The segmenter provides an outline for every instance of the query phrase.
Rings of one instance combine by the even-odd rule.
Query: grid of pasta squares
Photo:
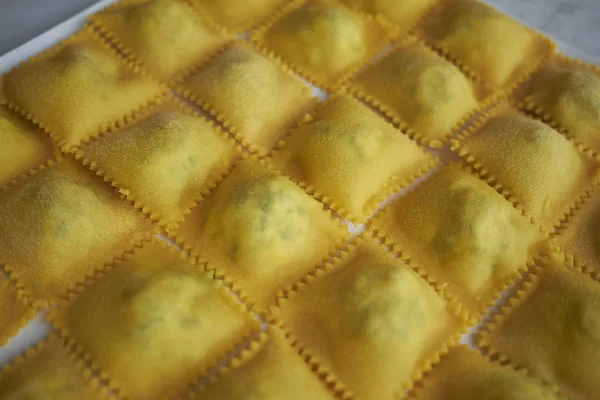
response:
[[[428,399],[467,398],[592,399],[599,392],[600,262],[598,216],[600,212],[600,74],[597,67],[556,53],[551,41],[484,3],[471,0],[254,0],[121,0],[91,16],[81,30],[0,77],[0,335],[0,346],[9,342],[41,310],[52,331],[1,368],[0,395],[67,399]]]

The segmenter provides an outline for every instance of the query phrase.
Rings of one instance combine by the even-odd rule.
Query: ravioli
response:
[[[25,120],[4,106],[0,106],[0,141],[2,145],[0,149],[0,186],[8,184],[20,175],[42,164],[51,159],[56,159],[56,151],[49,137],[40,129],[30,122]]]
[[[350,90],[355,92],[362,98],[381,110],[413,138],[429,146],[438,148],[477,110],[479,105],[490,93],[484,87],[471,81],[455,66],[413,38],[409,38],[381,60],[368,68],[350,81]]]
[[[554,56],[533,77],[525,94],[525,107],[545,119],[567,135],[596,153],[600,153],[600,70],[596,67],[589,67],[572,60],[558,56]]]
[[[518,292],[517,299],[512,308],[505,316],[486,326],[480,334],[479,346],[494,354],[498,352],[515,364],[526,368],[544,380],[557,385],[563,393],[575,399],[593,399],[600,391],[600,282],[574,268],[562,254],[551,254],[548,259],[539,260],[539,267],[535,270],[526,291]]]
[[[59,339],[55,334],[51,334],[47,339],[26,350],[25,355],[17,358],[5,365],[0,374],[0,400],[25,400],[29,399],[42,400],[78,400],[83,399],[100,400],[105,398],[100,388],[94,388],[99,385],[95,378],[85,377],[88,372],[81,361],[76,361]]]
[[[217,267],[217,276],[224,275],[233,281],[250,303],[263,311],[280,290],[285,289],[313,268],[325,258],[347,237],[347,230],[324,210],[322,205],[289,180],[273,170],[252,159],[245,159],[237,165],[216,189],[209,198],[202,200],[177,230],[177,235],[183,243],[183,247]]]
[[[87,288],[69,305],[52,312],[51,319],[63,335],[72,339],[87,352],[78,356],[86,357],[88,353],[96,361],[100,372],[108,375],[109,385],[123,397],[148,400],[174,398],[209,368],[238,342],[258,328],[258,324],[226,289],[208,273],[181,253],[165,244],[153,240],[120,261],[109,272]]]
[[[226,126],[245,145],[255,152],[266,154],[281,136],[310,108],[317,102],[311,95],[311,89],[278,64],[274,59],[256,52],[246,45],[236,44],[217,56],[181,82],[179,89],[180,93],[194,100]]]
[[[115,193],[111,188],[68,156],[47,168],[43,168],[20,184],[10,187],[0,195],[0,263],[6,263],[5,269],[19,282],[34,299],[44,305],[67,295],[67,290],[117,256],[151,234],[153,230],[151,222]]]
[[[426,282],[372,240],[363,240],[331,264],[327,264],[289,296],[279,299],[279,307],[272,310],[275,317],[279,319],[311,362],[330,375],[323,378],[328,380],[339,379],[340,385],[358,398],[371,399],[390,399],[399,397],[403,390],[409,387],[413,378],[418,377],[445,348],[450,343],[456,340],[462,324],[456,316],[452,314],[448,305]]]
[[[0,277],[0,346],[2,346],[7,342],[9,338],[16,334],[20,328],[26,325],[29,320],[35,317],[35,308],[28,304],[28,300],[23,294],[21,290],[17,289],[15,283],[1,276]]]
[[[420,35],[467,70],[480,77],[483,81],[496,87],[508,88],[516,86],[520,81],[540,64],[543,58],[549,56],[553,49],[553,45],[543,37],[497,10],[481,2],[470,0],[452,0],[425,19],[418,30]]]
[[[262,21],[267,19],[279,6],[285,3],[285,0],[193,0],[193,3],[212,20],[219,24],[228,28],[229,30],[240,33],[247,31]]]
[[[5,75],[3,89],[10,105],[37,122],[50,134],[59,147],[66,151],[94,137],[101,131],[109,130],[122,123],[133,113],[164,92],[166,88],[123,63],[109,47],[96,38],[90,27],[86,27],[60,44],[36,56]]]
[[[486,399],[519,400],[567,400],[547,383],[536,377],[530,376],[523,370],[516,370],[510,365],[502,366],[498,363],[487,360],[475,351],[470,350],[465,346],[460,346],[452,349],[430,373],[430,377],[425,379],[422,386],[416,390],[416,395],[410,399],[419,400],[445,400],[449,399],[474,400]]]
[[[510,108],[504,103],[494,109],[475,133],[465,138],[461,143],[453,141],[452,147],[500,190],[506,195],[511,197],[535,222],[550,230],[582,193],[591,180],[598,176],[598,170],[586,157],[582,155],[570,141],[549,126],[540,121],[528,117]]]
[[[542,238],[541,231],[491,187],[474,176],[457,168],[444,168],[413,192],[396,200],[369,223],[369,227],[393,243],[394,250],[401,253],[425,271],[430,280],[444,286],[444,290],[448,295],[458,298],[472,315],[484,312],[490,304],[510,282],[520,276],[519,272],[525,270],[529,255]]]
[[[90,17],[92,23],[133,60],[137,60],[154,75],[164,80],[168,80],[176,74],[190,68],[204,57],[215,51],[229,39],[225,33],[202,19],[196,11],[185,2],[176,0],[124,0]]]
[[[303,75],[320,85],[328,87],[333,86],[383,48],[390,39],[387,29],[379,21],[326,1],[305,1],[292,2],[289,11],[271,24],[255,32],[252,37],[253,40],[263,44],[280,56]]]
[[[341,0],[346,4],[351,7],[370,14],[378,14],[388,19],[402,28],[403,31],[406,31],[417,23],[420,18],[434,5],[440,0],[423,0],[419,1],[409,0]]]
[[[267,337],[263,337],[261,342],[252,342],[248,351],[242,353],[242,357],[232,360],[232,366],[225,371],[213,382],[200,388],[199,392],[190,394],[189,399],[218,400],[226,399],[231,400],[302,400],[306,399],[317,400],[331,400],[334,396],[326,389],[326,383],[320,381],[318,377],[302,359],[284,336],[281,330],[271,326]]]
[[[114,185],[131,200],[169,229],[175,228],[179,222],[183,221],[184,215],[200,196],[216,183],[232,166],[233,162],[238,155],[233,145],[229,143],[226,134],[217,127],[170,99],[147,117],[139,119],[133,124],[122,130],[107,135],[84,146],[78,156],[83,158],[85,164],[89,164]]]
[[[312,116],[309,121],[296,129],[274,153],[272,160],[273,164],[303,187],[307,187],[339,214],[356,223],[363,223],[387,196],[406,184],[437,163],[435,159],[428,155],[397,130],[357,100],[345,95],[340,95],[332,98],[321,106]]]

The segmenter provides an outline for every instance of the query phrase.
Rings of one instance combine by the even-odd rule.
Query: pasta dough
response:
[[[121,122],[135,110],[145,105],[165,90],[160,84],[135,72],[134,69],[126,67],[111,50],[91,33],[90,28],[85,28],[77,34],[68,38],[65,42],[33,58],[5,75],[4,82],[4,90],[8,99],[32,119],[36,120],[44,127],[63,150],[67,150],[95,136],[101,131]]]
[[[351,81],[351,90],[357,89],[358,95],[377,107],[409,132],[410,136],[432,147],[439,147],[464,123],[466,118],[477,109],[479,101],[483,100],[488,93],[483,87],[472,82],[455,66],[416,40],[407,39],[401,46],[378,62],[361,73]]]
[[[343,0],[347,5],[356,9],[372,14],[378,14],[390,20],[402,28],[403,31],[407,31],[411,27],[416,24],[426,11],[440,0],[422,0],[418,1],[410,0]]]
[[[47,160],[55,158],[55,151],[51,141],[46,134],[30,122],[23,119],[6,108],[0,105],[0,141],[2,145],[0,149],[0,186],[9,183],[20,175],[46,162]]]
[[[53,333],[48,339],[27,350],[24,356],[16,359],[11,363],[5,365],[0,375],[0,400],[25,400],[29,399],[42,400],[78,400],[82,399],[97,400],[105,398],[99,389],[94,389],[91,382],[87,382],[84,378],[83,366],[77,364],[66,348]]]
[[[44,304],[65,296],[76,283],[131,247],[136,243],[149,236],[153,229],[150,221],[114,193],[111,188],[68,156],[50,167],[41,170],[18,185],[12,186],[0,195],[0,263],[6,263],[5,268],[19,280],[36,300]]]
[[[104,177],[118,187],[141,207],[147,208],[149,213],[170,229],[183,220],[183,216],[203,191],[220,179],[222,174],[229,170],[237,154],[223,132],[206,120],[197,116],[171,100],[146,117],[121,131],[110,134],[92,142],[83,148],[80,156],[84,158],[86,163],[92,163]]]
[[[475,351],[470,350],[465,346],[460,346],[452,349],[431,372],[430,377],[425,379],[422,388],[417,389],[414,400],[450,400],[454,399],[467,400],[493,399],[512,400],[567,400],[555,391],[550,385],[535,377],[530,376],[522,370],[516,370],[510,365],[504,366],[487,360]]]
[[[209,17],[217,23],[230,29],[236,32],[243,32],[251,28],[262,20],[265,20],[279,6],[284,4],[284,0],[193,0],[194,4]]]
[[[301,186],[309,186],[336,211],[354,222],[361,223],[367,218],[387,195],[404,185],[437,162],[426,154],[407,138],[358,101],[348,96],[337,96],[324,103],[308,122],[296,129],[281,148],[274,153],[272,162],[286,174],[295,180],[301,182]]]
[[[430,17],[426,18],[420,29],[420,34],[426,39],[464,67],[482,78],[485,82],[498,87],[507,87],[515,85],[547,56],[551,53],[552,45],[538,34],[484,3],[471,0],[452,0],[442,7]]]
[[[394,243],[394,249],[400,251],[423,269],[430,280],[444,285],[444,291],[449,295],[458,298],[472,314],[483,312],[507,284],[519,276],[518,271],[523,271],[535,244],[541,240],[541,232],[533,224],[492,188],[474,176],[455,168],[443,168],[440,172],[410,193],[393,202],[384,212],[377,215],[370,223],[370,227]]]
[[[536,270],[527,291],[518,293],[519,300],[505,317],[490,325],[480,335],[480,346],[507,356],[516,365],[525,367],[541,378],[558,385],[562,392],[574,399],[592,399],[600,392],[600,345],[600,282],[594,280],[569,266],[561,254],[551,254],[550,259],[539,261],[541,267]]]
[[[267,400],[272,399],[301,400],[305,399],[318,400],[330,400],[334,397],[326,388],[326,384],[322,382],[318,378],[303,361],[279,329],[271,326],[268,337],[260,344],[254,343],[250,345],[252,353],[248,352],[244,353],[241,359],[234,359],[232,369],[225,371],[212,383],[204,387],[197,393],[191,395],[189,399],[220,400]]]
[[[280,299],[280,308],[273,310],[274,315],[279,318],[305,353],[321,366],[321,370],[328,371],[358,398],[371,399],[392,399],[400,396],[401,391],[409,386],[412,378],[418,375],[457,333],[458,319],[450,312],[447,304],[426,282],[388,253],[378,244],[370,240],[360,242],[333,265],[328,265],[289,297]]]
[[[600,71],[596,68],[587,68],[575,62],[555,55],[542,68],[533,78],[526,93],[525,102],[527,109],[537,114],[556,126],[578,142],[600,154]]]
[[[253,39],[260,41],[302,72],[320,84],[331,85],[366,61],[377,50],[382,48],[389,39],[387,31],[378,21],[368,18],[343,7],[324,1],[295,1],[297,5],[271,25],[254,33]]]
[[[4,345],[10,337],[17,333],[19,329],[35,316],[35,312],[34,308],[27,304],[27,300],[11,281],[0,276],[0,346]]]
[[[59,310],[53,318],[65,327],[68,336],[72,336],[97,362],[101,371],[108,375],[111,387],[117,387],[120,394],[129,398],[149,400],[175,397],[226,353],[238,341],[258,328],[258,324],[224,287],[183,255],[161,243],[151,241],[135,251],[78,296],[68,308]]]
[[[137,59],[153,74],[162,79],[167,80],[177,73],[190,67],[212,52],[223,45],[228,38],[225,34],[204,22],[189,5],[183,1],[173,0],[125,0],[91,17],[91,21],[112,40],[117,42],[126,52],[130,58]],[[193,46],[188,45],[193,42]]]
[[[317,100],[311,97],[310,88],[282,68],[272,59],[262,55],[244,45],[236,44],[217,56],[196,72],[192,74],[181,83],[180,91],[201,105],[223,123],[244,144],[254,151],[264,154],[268,152],[276,142]]]
[[[321,262],[347,235],[346,229],[328,215],[320,204],[285,177],[251,159],[246,159],[238,164],[231,173],[216,189],[213,196],[202,201],[180,227],[178,231],[186,247],[190,247],[201,259],[206,258],[237,284],[248,294],[249,302],[264,309],[274,298],[278,291],[286,288]]]
[[[459,152],[481,171],[485,169],[485,173],[505,191],[516,198],[516,202],[538,223],[550,230],[566,210],[583,191],[593,177],[598,175],[598,171],[576,148],[571,142],[543,122],[527,117],[501,104],[491,114],[476,133],[468,137],[459,145],[454,143],[454,148],[461,146]]]

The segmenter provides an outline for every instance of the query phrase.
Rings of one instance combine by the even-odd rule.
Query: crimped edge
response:
[[[7,73],[17,69],[23,65],[41,61],[53,56],[65,47],[87,34],[90,39],[94,40],[123,68],[129,71],[134,75],[146,78],[158,84],[160,89],[155,95],[150,97],[136,107],[123,114],[123,116],[107,123],[101,124],[95,132],[89,136],[80,140],[77,144],[68,143],[68,140],[62,139],[56,134],[57,130],[53,128],[51,124],[46,123],[40,120],[38,116],[9,99],[6,100],[6,106],[13,111],[19,114],[39,127],[50,136],[52,140],[62,152],[67,153],[71,152],[75,148],[88,143],[104,133],[113,131],[128,126],[131,121],[135,119],[135,115],[145,108],[156,102],[156,101],[170,90],[167,86],[161,83],[150,75],[138,65],[124,59],[116,50],[109,46],[103,38],[96,31],[86,24],[78,31],[52,47],[24,61]]]
[[[252,153],[261,156],[267,156],[271,150],[263,150],[247,139],[243,132],[234,125],[223,111],[219,110],[208,101],[203,99],[201,94],[197,94],[192,90],[185,87],[183,81],[190,76],[197,73],[206,67],[220,55],[229,49],[236,46],[240,46],[257,53],[276,65],[283,73],[304,86],[303,90],[307,97],[307,104],[304,110],[306,112],[314,107],[318,103],[318,99],[312,96],[310,88],[300,81],[290,68],[274,53],[252,43],[240,41],[236,41],[225,46],[220,49],[211,56],[205,59],[188,70],[186,74],[179,75],[174,78],[172,85],[176,93],[193,102],[199,105],[202,109],[213,117],[231,133],[239,143],[240,143]],[[301,113],[300,112],[291,118],[301,118]]]
[[[318,87],[334,92],[338,90],[342,84],[368,63],[368,61],[382,51],[397,35],[397,29],[381,16],[377,15],[373,15],[355,10],[336,0],[291,0],[274,13],[264,23],[251,33],[248,40],[263,51],[277,57],[295,73]],[[378,26],[382,31],[382,39],[380,44],[376,45],[352,66],[345,71],[341,72],[336,76],[326,80],[318,79],[307,69],[301,66],[291,62],[284,57],[279,55],[263,42],[263,38],[267,31],[279,20],[285,15],[302,6],[310,2],[313,2],[331,5],[345,9],[353,14],[357,15]]]
[[[21,328],[27,325],[29,321],[35,317],[39,308],[34,303],[30,297],[25,293],[23,289],[19,288],[15,279],[12,278],[12,273],[0,265],[0,291],[8,291],[9,297],[13,297],[16,302],[22,305],[25,309],[25,313],[16,320],[11,323],[6,330],[0,331],[0,347],[7,343],[9,339],[17,334]],[[7,276],[7,278],[2,277],[4,271]],[[3,369],[0,366],[0,371]]]
[[[426,173],[439,165],[440,161],[429,153],[423,152],[426,156],[421,167],[417,170],[411,172],[401,179],[395,174],[389,177],[382,187],[363,205],[363,211],[359,214],[355,214],[350,211],[333,198],[321,192],[308,182],[303,180],[297,180],[286,174],[274,165],[272,163],[271,159],[279,153],[284,147],[288,145],[288,140],[295,134],[297,129],[309,122],[330,102],[326,101],[318,104],[312,112],[305,114],[304,118],[300,121],[297,126],[291,129],[286,136],[279,140],[277,144],[274,148],[268,155],[268,162],[283,175],[295,183],[308,194],[313,196],[317,200],[326,204],[340,216],[348,220],[354,224],[361,224],[366,222],[374,213],[378,209],[380,205],[387,197],[405,187]],[[419,146],[419,151],[423,151]]]
[[[108,389],[116,393],[124,400],[133,399],[126,389],[122,387],[120,383],[105,372],[94,356],[78,343],[64,320],[64,311],[71,307],[78,298],[81,292],[90,288],[97,281],[124,262],[135,255],[136,250],[150,243],[154,243],[178,257],[190,265],[199,266],[198,273],[202,274],[211,273],[200,265],[197,259],[191,258],[186,254],[169,245],[165,241],[160,241],[153,236],[125,252],[120,258],[116,259],[102,271],[98,271],[95,275],[78,285],[76,292],[70,292],[68,298],[50,310],[46,318],[59,336],[69,348],[69,352],[76,358],[82,360],[91,371],[98,376],[101,381],[106,382]],[[219,281],[215,279],[214,286],[225,297],[232,307],[247,317],[250,322],[246,326],[242,335],[229,345],[226,351],[221,354],[216,355],[204,364],[205,366],[197,371],[188,375],[194,376],[185,387],[189,387],[197,381],[196,377],[204,375],[227,354],[246,341],[250,340],[251,336],[260,329],[260,322],[253,319],[245,304],[238,301],[237,297],[232,293]]]
[[[190,213],[192,208],[196,203],[196,199],[200,196],[208,194],[212,188],[217,186],[220,181],[224,178],[224,174],[230,168],[225,168],[214,176],[209,178],[198,191],[198,195],[193,197],[191,201],[180,208],[181,217],[177,220],[172,222],[167,221],[160,211],[155,211],[136,195],[133,190],[126,188],[111,175],[99,166],[96,161],[86,156],[85,148],[79,148],[73,151],[75,158],[97,175],[112,186],[129,201],[133,204],[134,208],[148,215],[151,220],[168,230],[176,229],[179,223],[183,221],[185,216]],[[213,121],[200,115],[175,97],[167,94],[166,96],[158,100],[156,104],[144,110],[144,113],[137,117],[136,121],[150,116],[155,112],[160,110],[162,106],[172,103],[185,114],[198,118],[210,126],[213,131],[222,138],[233,148],[234,153],[241,157],[242,151],[241,146],[236,142]]]
[[[555,224],[554,229],[551,233],[551,237],[557,237],[561,235],[566,231],[580,211],[585,207],[587,203],[596,193],[600,192],[600,177],[598,177],[573,203],[564,214],[557,219]]]
[[[410,138],[423,145],[433,148],[440,148],[445,145],[456,132],[460,131],[465,124],[474,117],[498,102],[506,96],[505,92],[497,91],[491,91],[489,87],[475,80],[470,76],[465,74],[465,77],[470,81],[473,86],[478,86],[485,90],[490,92],[481,100],[475,108],[471,110],[462,117],[441,140],[429,138],[428,135],[411,128],[411,125],[402,119],[393,109],[377,98],[377,96],[370,94],[354,85],[352,80],[343,84],[340,91],[349,93],[371,105],[380,111],[400,129],[404,133]],[[437,55],[449,62],[446,58],[441,55],[428,43],[421,38],[416,36],[407,36],[401,41],[393,45],[394,47],[381,58],[373,63],[366,66],[367,69],[382,62],[398,51],[402,50],[406,45],[413,42],[421,45],[432,51]],[[352,78],[358,77],[362,71],[361,71]]]
[[[61,154],[57,154],[57,157],[54,159],[47,159],[44,163],[40,163],[37,167],[30,169],[14,178],[9,182],[1,186],[0,187],[0,193],[5,191],[12,187],[17,186],[31,177],[44,170],[50,168],[57,163],[63,158]]]

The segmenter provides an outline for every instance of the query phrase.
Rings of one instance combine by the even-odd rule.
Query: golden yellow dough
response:
[[[193,0],[193,3],[212,20],[220,25],[224,26],[233,31],[238,32],[242,32],[249,29],[260,22],[265,20],[281,5],[285,3],[285,0]]]
[[[584,264],[594,268],[600,275],[600,192],[598,189],[593,196],[587,200],[582,209],[575,212],[566,229],[559,234],[558,241],[563,250],[573,252],[578,260]]]
[[[86,275],[91,273],[128,249],[135,243],[148,236],[152,229],[150,221],[114,192],[109,185],[72,159],[68,157],[28,178],[21,184],[11,187],[0,195],[0,261],[17,276],[31,293],[36,301],[53,301],[67,294],[67,290]]]
[[[562,392],[575,400],[594,399],[600,391],[600,282],[564,264],[561,255],[553,255],[550,260],[540,261],[542,268],[538,268],[536,272],[539,277],[532,285],[520,304],[510,311],[507,317],[492,328],[492,333],[485,331],[481,333],[480,345],[505,355],[515,364],[526,368],[541,378],[558,385]]]
[[[0,147],[0,186],[9,183],[20,175],[35,167],[46,162],[47,160],[55,158],[55,150],[51,141],[47,134],[30,122],[19,116],[4,106],[0,106],[0,143],[3,143]]]
[[[306,400],[333,400],[333,395],[327,390],[326,386],[303,360],[298,353],[280,330],[272,326],[269,331],[269,336],[263,344],[251,354],[245,353],[243,358],[234,360],[234,368],[225,372],[212,383],[205,387],[201,388],[199,392],[190,396],[191,399],[215,400]]]
[[[26,304],[26,300],[17,293],[14,283],[0,276],[0,346],[4,345],[10,337],[17,333],[18,329],[25,325],[27,321],[35,316],[35,311],[31,306]]]
[[[284,289],[313,269],[347,236],[347,230],[323,210],[323,205],[312,198],[290,180],[250,159],[246,159],[239,164],[217,188],[212,196],[202,201],[179,227],[177,232],[195,254],[199,254],[201,259],[206,258],[235,282],[249,295],[249,302],[263,308],[272,301],[279,290]]]
[[[378,14],[390,20],[401,27],[405,31],[412,27],[423,15],[429,9],[440,0],[421,0],[417,1],[413,0],[341,0],[347,5],[356,9],[372,14]]]
[[[535,76],[530,86],[525,102],[534,106],[534,110],[539,114],[549,114],[550,120],[556,123],[578,142],[582,143],[596,152],[600,152],[600,71],[580,66],[561,58],[556,57],[546,64]]]
[[[109,48],[85,28],[84,30],[69,38],[66,43],[45,52],[6,74],[4,88],[7,98],[38,120],[52,135],[57,143],[66,150],[96,135],[101,129],[114,123],[146,103],[164,90],[157,82],[135,73],[114,55],[110,53]]]
[[[76,362],[55,334],[51,334],[48,339],[32,348],[27,349],[24,356],[20,356],[11,363],[6,364],[0,375],[0,400],[79,400],[83,399],[90,400],[100,400],[104,398],[98,389],[94,389],[91,382],[87,382],[84,378],[83,366],[77,366]]]
[[[292,10],[283,16],[267,29],[261,39],[264,44],[300,70],[311,76],[315,80],[325,84],[333,83],[351,70],[357,67],[387,41],[387,34],[384,28],[376,21],[333,3],[318,1],[310,1]]]
[[[262,154],[267,153],[281,136],[316,102],[311,96],[311,90],[298,79],[285,71],[272,60],[239,43],[217,56],[201,69],[186,79],[182,83],[184,93],[195,100],[211,113],[222,119],[224,123],[244,144]]]
[[[502,366],[483,357],[477,351],[471,350],[465,346],[461,346],[452,349],[431,372],[429,377],[424,380],[423,387],[417,389],[416,395],[410,399],[419,400],[556,400],[567,400],[548,384],[539,378],[528,375],[522,370],[516,370],[510,365]]]
[[[172,101],[161,106],[156,112],[121,131],[109,134],[93,142],[83,148],[82,155],[88,161],[94,162],[96,167],[134,201],[149,208],[149,212],[168,228],[172,228],[182,221],[184,214],[208,185],[216,180],[231,167],[237,153],[222,132],[205,119],[190,114]]]
[[[450,312],[446,302],[423,280],[375,242],[370,239],[361,242],[327,271],[303,286],[287,300],[280,300],[281,308],[273,310],[300,345],[343,383],[347,389],[362,399],[395,399],[409,383],[414,375],[423,368],[456,332],[458,321]]]
[[[518,79],[538,62],[540,57],[548,55],[551,49],[543,38],[511,18],[497,10],[483,3],[471,0],[453,0],[430,18],[427,18],[421,28],[421,33],[425,38],[473,71],[490,84],[503,87],[512,84],[516,84]]]
[[[424,152],[405,136],[357,100],[349,96],[340,95],[334,97],[326,103],[312,116],[311,120],[294,131],[282,148],[275,152],[272,161],[276,167],[295,180],[314,187],[316,193],[328,198],[324,200],[340,214],[355,222],[362,223],[388,194],[435,164],[435,160]]]
[[[492,300],[499,294],[505,284],[519,275],[517,270],[523,270],[534,245],[542,239],[539,229],[535,226],[506,200],[485,182],[470,174],[457,169],[443,168],[440,172],[410,193],[393,202],[385,211],[370,222],[370,227],[394,242],[398,249],[424,269],[431,280],[444,284],[446,293],[457,298],[472,312],[484,311]]]
[[[353,79],[351,85],[382,103],[379,107],[404,123],[418,135],[418,139],[433,147],[440,147],[466,117],[477,108],[479,101],[484,100],[484,90],[473,83],[455,66],[422,44],[411,41],[407,45],[400,48]]]
[[[176,73],[190,67],[201,59],[223,45],[227,37],[201,20],[196,11],[184,2],[176,0],[125,0],[120,3],[101,12],[91,17],[91,21],[103,31],[108,33],[109,37],[121,43],[133,57],[138,59],[151,73],[162,79],[169,79]]]
[[[147,243],[88,288],[66,309],[60,311],[59,319],[64,322],[70,334],[97,362],[101,370],[108,375],[112,385],[118,386],[120,393],[131,399],[149,400],[171,398],[184,392],[187,386],[201,375],[256,326],[254,320],[221,284],[176,250],[167,248],[155,241]]]
[[[507,107],[499,106],[476,133],[464,140],[461,147],[488,171],[490,176],[495,177],[500,185],[515,197],[517,201],[536,222],[550,229],[587,186],[597,171],[584,156],[579,153],[574,145],[562,135],[541,121],[527,117]]]

